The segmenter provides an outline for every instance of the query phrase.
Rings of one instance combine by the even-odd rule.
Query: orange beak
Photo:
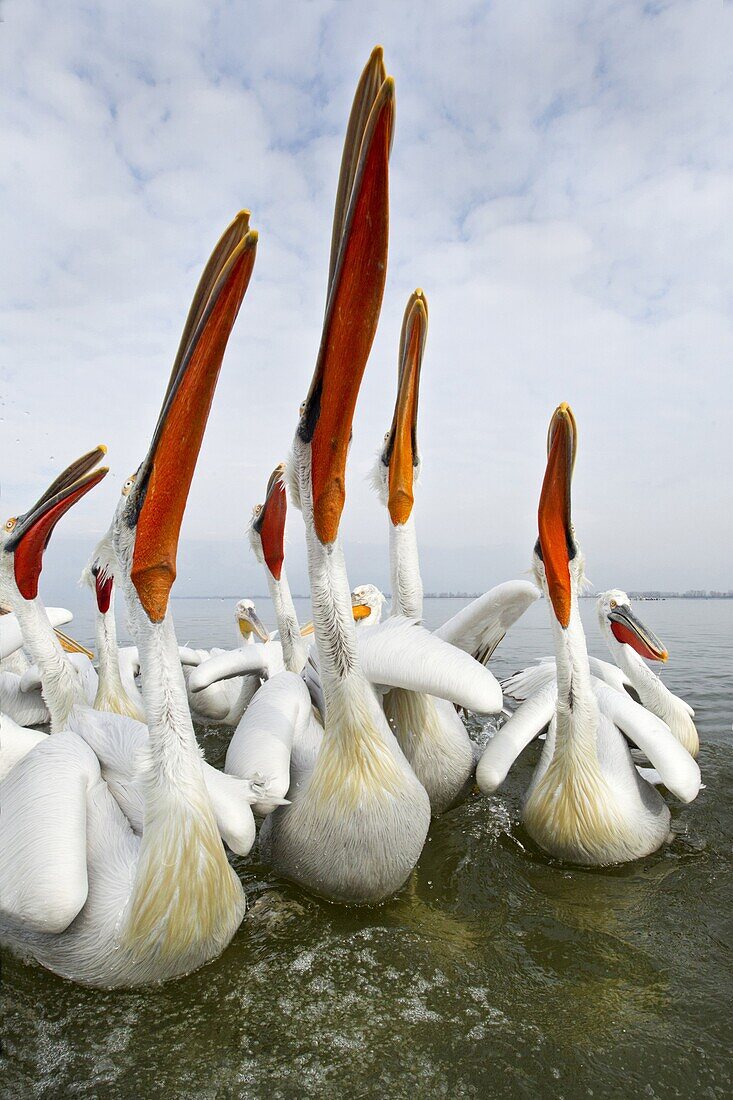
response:
[[[27,600],[35,599],[38,592],[38,584],[43,562],[43,554],[57,523],[70,508],[105,477],[108,471],[108,467],[94,468],[106,452],[105,446],[99,446],[70,465],[52,484],[30,511],[17,519],[10,536],[5,545],[6,552],[13,552],[15,580],[22,597]]]
[[[166,612],[171,588],[176,576],[177,546],[185,507],[228,339],[250,279],[256,254],[257,233],[248,229],[248,217],[241,213],[221,238],[205,270],[186,323],[193,329],[187,340],[185,331],[177,369],[171,377],[151,446],[128,500],[128,523],[136,528],[131,577],[143,608],[152,622],[162,622]]]
[[[539,548],[545,569],[549,593],[556,617],[565,629],[569,624],[571,604],[571,586],[569,561],[576,555],[571,520],[571,483],[577,445],[577,430],[574,416],[568,404],[562,404],[555,410],[548,432],[548,458],[538,511],[539,537]]]
[[[413,487],[414,471],[418,461],[417,434],[417,421],[420,375],[428,325],[427,301],[419,288],[410,297],[404,316],[400,342],[398,392],[392,424],[381,459],[389,470],[388,508],[393,525],[404,524],[410,516],[414,501]]]
[[[311,480],[315,531],[322,544],[330,544],[336,539],[345,499],[345,467],[356,400],[378,322],[384,288],[388,243],[388,161],[392,138],[394,114],[394,83],[387,77],[374,96],[359,145],[360,127],[346,136],[353,146],[345,148],[341,187],[346,163],[351,181],[348,202],[343,201],[344,217],[337,212],[334,228],[344,222],[330,284],[321,344],[311,387],[302,412],[298,432],[302,442],[311,444]]]
[[[287,508],[287,501],[285,487],[282,479],[284,467],[279,465],[269,479],[265,501],[259,514],[252,525],[260,536],[265,564],[274,578],[280,580],[284,558],[284,536]]]

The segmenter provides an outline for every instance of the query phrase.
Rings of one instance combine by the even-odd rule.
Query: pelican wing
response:
[[[310,695],[302,678],[294,673],[285,671],[265,682],[254,697],[233,735],[226,755],[225,772],[249,781],[260,796],[254,804],[255,812],[267,814],[284,801],[290,785],[290,763],[293,741],[305,728],[310,718],[311,704]]]
[[[365,627],[357,633],[357,643],[361,665],[366,678],[373,684],[433,695],[480,714],[496,714],[502,710],[502,695],[500,685],[491,672],[467,653],[432,634],[413,620],[394,616],[373,627]]]
[[[21,630],[15,614],[8,614],[0,617],[0,660],[4,659],[23,646],[24,642]],[[53,627],[65,625],[73,620],[73,616],[71,612],[63,608],[50,607],[45,609],[48,617]]]
[[[101,780],[99,765],[92,751],[73,733],[63,732],[46,738],[22,759],[3,782],[0,791],[2,814],[0,825],[0,908],[5,918],[40,933],[59,933],[65,930],[84,906],[88,894],[86,820],[87,794],[90,787]]]
[[[518,671],[508,678],[502,681],[502,689],[506,696],[520,702],[528,699],[556,679],[556,666],[554,657],[544,657],[537,663]]]
[[[0,714],[0,781],[40,742],[46,739],[49,734],[19,725],[8,715]]]
[[[188,681],[190,690],[195,693],[221,681],[245,675],[266,676],[270,671],[268,650],[270,642],[268,646],[257,644],[245,646],[234,650],[221,652],[205,660],[192,671]]]
[[[484,793],[492,793],[502,784],[511,767],[520,754],[549,723],[555,714],[557,699],[557,688],[553,679],[520,705],[510,718],[494,736],[488,744],[478,764],[476,776],[479,787]]]
[[[663,721],[633,701],[630,697],[611,688],[604,682],[595,680],[594,687],[599,704],[604,714],[631,740],[642,750],[660,776],[666,787],[683,802],[691,802],[697,795],[701,786],[700,770],[695,760],[677,740]]]
[[[466,606],[434,632],[435,636],[470,654],[482,664],[487,664],[496,648],[510,628],[541,595],[538,589],[532,582],[517,580],[496,586]]]

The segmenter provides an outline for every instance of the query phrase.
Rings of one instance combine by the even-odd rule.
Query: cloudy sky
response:
[[[2,6],[0,216],[3,251],[0,302],[0,506],[5,516],[24,510],[63,465],[98,441],[108,444],[111,475],[63,523],[51,548],[55,576],[79,572],[81,556],[108,524],[121,484],[144,455],[199,271],[222,228],[245,205],[261,235],[255,273],[230,344],[189,504],[180,558],[178,594],[246,593],[264,588],[242,535],[271,469],[287,452],[316,355],[324,301],[332,210],[344,129],[356,81],[374,43],[381,42],[397,88],[397,125],[392,157],[390,266],[381,323],[358,405],[343,526],[353,582],[387,582],[386,518],[366,478],[392,413],[400,320],[409,291],[423,286],[431,305],[419,424],[424,472],[417,507],[426,589],[482,589],[523,572],[531,561],[548,418],[559,400],[571,402],[581,431],[573,514],[594,585],[630,588],[733,588],[732,231],[733,4],[716,1],[508,0],[440,3],[150,0],[144,5],[6,0]],[[305,591],[301,520],[292,512],[287,550],[295,589]]]

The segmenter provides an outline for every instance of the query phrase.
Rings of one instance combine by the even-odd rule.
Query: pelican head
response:
[[[601,630],[607,639],[613,638],[617,643],[628,645],[646,660],[666,662],[668,658],[668,651],[657,637],[633,612],[630,599],[626,593],[620,590],[609,590],[600,595],[597,602],[597,609]]]
[[[256,612],[254,602],[250,599],[242,599],[235,605],[235,618],[241,635],[246,641],[254,640],[255,634],[263,643],[269,641],[269,633],[264,626]]]
[[[276,581],[280,581],[284,559],[284,537],[287,508],[287,500],[284,481],[285,465],[280,463],[269,477],[264,503],[256,505],[253,511],[249,533],[251,546],[258,561],[265,566]]]
[[[116,560],[112,540],[111,527],[96,546],[89,561],[82,572],[79,583],[85,585],[93,591],[96,599],[98,610],[103,615],[109,611],[111,603],[116,567]]]
[[[171,588],[176,577],[176,555],[181,523],[226,345],[251,276],[256,253],[257,233],[249,230],[248,213],[243,211],[236,217],[220,239],[204,271],[192,305],[149,451],[139,469],[125,482],[113,523],[112,542],[122,568],[121,580],[127,595],[151,623],[161,623],[166,616]]]
[[[580,590],[585,582],[584,557],[576,540],[571,515],[571,485],[577,447],[577,428],[575,418],[569,406],[564,402],[555,410],[549,426],[547,444],[547,462],[538,511],[539,537],[535,545],[533,566],[537,582],[551,603],[555,619],[564,630],[569,626],[573,594]]]
[[[416,289],[410,297],[404,315],[400,340],[398,363],[398,390],[391,427],[385,436],[384,445],[377,462],[374,479],[380,498],[387,506],[392,524],[396,526],[406,523],[411,514],[414,502],[413,487],[419,476],[420,466],[417,438],[417,422],[420,375],[428,325],[427,301],[422,290]]]
[[[373,584],[366,584],[355,587],[351,594],[353,619],[361,625],[374,625],[380,622],[383,605],[387,601],[382,592]]]
[[[11,603],[19,597],[25,600],[34,600],[38,593],[38,584],[43,562],[43,555],[56,525],[63,515],[106,476],[109,468],[97,466],[106,452],[106,447],[100,445],[72,463],[58,476],[34,505],[24,514],[8,518],[0,530],[0,596]]]

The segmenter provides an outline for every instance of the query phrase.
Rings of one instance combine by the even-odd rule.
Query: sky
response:
[[[342,527],[351,582],[388,586],[387,517],[367,478],[394,408],[400,323],[409,293],[420,285],[429,300],[430,325],[422,375],[419,435],[423,469],[415,507],[426,591],[480,591],[525,572],[531,564],[548,420],[560,400],[572,404],[580,430],[572,516],[596,588],[656,589],[733,588],[732,302],[733,4],[719,0],[410,2],[150,0],[144,5],[3,0],[0,27],[0,239],[0,511],[4,517],[25,511],[64,465],[100,441],[109,447],[110,476],[63,520],[49,548],[41,595],[58,604],[109,522],[122,484],[146,453],[193,290],[213,244],[238,208],[247,207],[260,238],[254,274],[228,349],[184,521],[177,595],[249,594],[265,588],[244,533],[272,468],[287,455],[317,354],[325,295],[333,204],[345,126],[356,82],[374,44],[381,43],[396,86],[396,129],[390,169],[391,209],[389,269],[380,324],[357,407]],[[302,520],[290,509],[286,561],[294,590],[307,593]]]

